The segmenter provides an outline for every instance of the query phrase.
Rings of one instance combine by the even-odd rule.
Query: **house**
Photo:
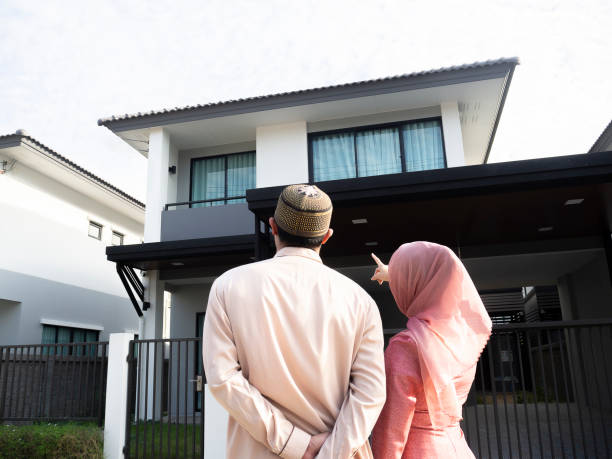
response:
[[[536,319],[539,315],[533,299],[538,291],[558,304],[549,316],[565,320],[612,318],[612,245],[610,237],[612,226],[612,154],[601,150],[594,153],[491,164],[487,161],[518,59],[502,59],[341,85],[107,118],[98,121],[149,159],[144,244],[107,247],[107,258],[123,268],[147,270],[142,302],[134,301],[134,308],[145,309],[141,337],[161,338],[164,290],[171,292],[171,337],[200,336],[209,288],[216,277],[229,268],[274,255],[268,225],[282,187],[294,183],[315,183],[330,195],[335,206],[332,221],[334,235],[321,252],[324,262],[355,280],[369,292],[380,307],[386,334],[394,334],[406,321],[395,308],[389,290],[369,281],[373,268],[370,251],[387,261],[395,248],[405,241],[428,240],[449,246],[461,257],[483,296],[504,292],[511,304],[498,309],[500,321],[517,309]],[[200,410],[200,396],[187,389],[186,403],[170,416]],[[218,420],[223,416],[207,396],[206,416]],[[213,438],[222,445],[223,427]],[[497,380],[497,370],[492,367],[490,381]],[[491,313],[495,312],[495,301],[489,301]],[[192,376],[202,371],[194,366]]]
[[[591,148],[590,147],[589,153],[607,151],[612,151],[612,120],[600,135]]]
[[[106,245],[140,244],[143,236],[144,204],[67,159],[22,131],[13,134],[0,136],[0,345],[102,341],[107,340],[110,333],[138,330],[138,320],[114,266],[103,257]]]

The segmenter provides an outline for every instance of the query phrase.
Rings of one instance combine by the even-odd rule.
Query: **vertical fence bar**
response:
[[[501,430],[499,422],[499,414],[497,404],[497,395],[495,379],[494,372],[494,362],[492,354],[493,352],[493,346],[492,342],[495,337],[494,334],[491,338],[488,353],[489,369],[491,381],[491,387],[493,399],[494,422],[496,434],[496,439],[498,450],[498,457],[503,458],[503,448],[501,442]]]
[[[177,357],[177,370],[176,389],[177,411],[176,409],[175,428],[176,426],[175,435],[175,447],[176,457],[179,457],[179,428],[180,406],[180,373],[181,351],[181,341],[177,341],[178,352]]]
[[[20,400],[19,394],[21,386],[21,375],[22,371],[21,370],[23,359],[24,347],[19,346],[19,359],[16,363],[14,371],[16,372],[16,378],[17,380],[15,388],[15,401],[14,405],[15,417],[19,417],[19,398]]]
[[[105,416],[105,411],[104,411],[106,395],[106,386],[107,382],[106,374],[108,370],[108,356],[109,342],[105,342],[103,346],[103,353],[101,377],[102,377],[102,387],[100,393],[101,394],[100,401],[99,415],[98,422],[102,427]]]
[[[154,456],[155,448],[155,433],[156,415],[157,383],[157,341],[153,341],[153,379],[152,394],[153,398],[152,403],[152,411],[151,440],[152,453]]]
[[[195,359],[197,359],[197,350],[195,345],[195,341],[192,341],[194,349],[193,348],[194,353],[194,360],[195,364],[193,370],[193,376],[196,381],[195,384],[196,384],[195,389],[191,391],[193,395],[192,412],[192,451],[195,458],[196,450],[196,433],[197,431],[195,425],[196,412],[197,396],[197,362]]]
[[[519,353],[519,369],[521,377],[521,385],[523,397],[523,402],[527,431],[527,437],[529,453],[529,457],[532,458],[533,454],[531,436],[531,432],[529,420],[530,417],[528,411],[528,402],[525,384],[525,378],[523,362],[523,349],[521,345],[520,336],[519,332],[515,330],[515,336]]]
[[[478,365],[480,372],[481,379],[482,385],[482,393],[483,401],[484,413],[486,428],[487,449],[489,454],[488,458],[492,458],[491,442],[489,432],[489,420],[487,404],[485,388],[485,383],[483,365],[483,360],[482,357]]]
[[[601,353],[601,359],[604,369],[604,373],[606,384],[605,384],[608,390],[608,400],[610,404],[610,408],[612,409],[612,390],[609,373],[609,367],[608,362],[606,357],[607,353],[603,351],[604,347],[605,347],[604,342],[604,336],[603,332],[604,326],[598,327],[600,344],[599,348]]]
[[[53,391],[55,383],[55,379],[57,372],[57,353],[58,345],[53,345],[48,347],[48,352],[51,356],[50,370],[48,370],[49,384],[49,389],[48,398],[49,402],[48,411],[48,416],[50,419],[53,415],[53,402],[56,398],[54,396]],[[59,408],[60,400],[58,395],[56,405],[59,413]]]
[[[497,353],[499,357],[499,365],[501,377],[502,387],[502,395],[503,401],[504,411],[506,422],[506,432],[508,436],[508,447],[509,457],[513,458],[512,447],[512,438],[510,430],[510,424],[508,414],[507,399],[505,380],[505,373],[503,368],[504,362],[502,358],[502,355],[500,343],[502,334],[496,335],[496,343]]]
[[[172,423],[171,418],[172,414],[171,407],[172,407],[171,402],[172,389],[171,385],[172,377],[172,365],[173,359],[172,355],[173,351],[173,344],[171,340],[169,342],[169,355],[168,364],[167,387],[167,410],[168,414],[167,447],[167,456],[170,457],[171,451],[171,427]]]
[[[140,423],[141,417],[140,412],[142,401],[141,395],[142,373],[141,369],[142,365],[142,343],[138,341],[137,365],[137,369],[136,394],[136,436],[135,441],[136,445],[135,452],[135,457],[138,458],[139,457],[140,435]]]
[[[68,361],[70,364],[72,370],[70,383],[70,387],[74,388],[74,384],[76,376],[77,360],[78,356],[74,354],[76,354],[78,349],[76,345],[72,344],[68,346],[69,352]],[[70,391],[71,396],[70,403],[70,415],[73,415],[75,397],[74,396],[74,391]]]
[[[144,408],[143,439],[144,439],[143,446],[143,457],[147,458],[147,447],[148,439],[147,434],[148,412],[148,406],[149,384],[149,368],[150,346],[150,342],[147,341],[146,344],[145,380],[144,395]]]
[[[87,347],[85,345],[81,348],[83,349],[79,356],[77,351],[77,358],[79,359],[78,366],[79,364],[78,377],[78,384],[79,388],[77,398],[77,415],[80,416],[82,415],[81,410],[83,390],[82,389],[83,381],[82,376],[83,378],[83,362],[85,358],[85,352],[87,351]]]
[[[588,411],[589,417],[591,434],[593,438],[592,444],[594,449],[595,455],[596,457],[598,452],[597,443],[597,439],[595,435],[594,421],[593,416],[590,398],[590,391],[587,390],[587,386],[586,375],[583,356],[586,352],[582,345],[582,340],[580,339],[580,335],[581,329],[576,329],[578,330],[573,330],[577,336],[575,341],[577,344],[579,350],[578,354],[577,359],[579,363],[579,368],[581,376],[583,390],[586,407]],[[588,457],[588,455],[585,449],[585,453]]]
[[[573,418],[571,413],[570,406],[571,399],[569,389],[571,374],[567,371],[565,363],[565,354],[564,349],[566,340],[565,335],[562,330],[558,330],[560,357],[563,375],[564,375],[564,386],[566,398],[566,403],[568,422],[570,433],[572,452],[572,457],[577,457],[576,450],[576,440],[574,437],[572,417]],[[581,415],[580,413],[580,422],[582,422]]]
[[[480,427],[478,411],[478,398],[476,389],[476,385],[477,384],[473,383],[474,397],[475,401],[474,408],[474,412],[475,426],[478,454],[480,457],[482,454],[481,440],[480,431]],[[474,377],[476,377],[477,368],[479,364],[477,362],[477,367],[475,368],[475,372]]]
[[[7,388],[7,380],[9,365],[7,361],[5,364],[5,356],[8,356],[10,359],[10,348],[1,348],[0,361],[0,377],[2,377],[2,392],[0,392],[0,423],[4,418],[5,401],[8,393]]]
[[[203,364],[202,362],[202,389],[200,397],[201,401],[200,406],[200,457],[204,457],[205,447],[205,379],[206,381]],[[203,343],[202,338],[199,338],[196,345],[197,345],[199,349],[202,349],[201,357],[203,357]]]
[[[523,458],[523,454],[521,442],[521,435],[518,415],[517,402],[515,381],[513,365],[514,361],[514,348],[510,339],[511,334],[506,332],[505,336],[506,340],[506,345],[509,350],[512,357],[509,367],[510,372],[511,390],[513,402],[514,413],[516,434],[517,436],[518,450],[519,458]],[[517,342],[517,349],[519,349]]]
[[[86,359],[85,386],[85,400],[84,402],[85,406],[83,409],[83,400],[81,400],[79,409],[86,415],[91,414],[87,408],[88,402],[88,397],[90,397],[93,392],[93,387],[90,391],[90,376],[91,356],[91,352],[89,344],[86,348],[86,353],[87,361]]]
[[[188,398],[189,376],[188,370],[189,368],[189,341],[185,341],[185,369],[184,392],[184,400],[185,404],[184,415],[184,435],[183,439],[184,447],[183,449],[184,453],[184,457],[187,457],[187,445],[188,423]]]
[[[545,371],[543,356],[541,336],[540,332],[538,331],[537,335],[538,352],[542,377],[545,401],[545,407],[549,436],[550,443],[551,453],[554,457],[555,452],[553,436],[551,419],[550,418],[550,413],[548,400],[549,400],[548,394],[547,381]]]
[[[602,398],[600,390],[599,379],[597,370],[597,366],[594,360],[596,354],[594,349],[593,342],[594,334],[592,333],[593,327],[589,327],[590,336],[590,340],[591,359],[593,363],[593,378],[595,381],[595,390],[597,397],[598,404],[602,430],[606,457],[610,457],[610,453],[609,448],[608,441],[606,433],[606,423],[604,417],[604,407],[602,402]],[[593,431],[595,428],[593,425]]]
[[[554,359],[553,346],[552,335],[551,337],[550,329],[546,329],[546,334],[549,347],[549,354],[551,366],[551,370],[553,379],[553,385],[555,397],[555,402],[557,417],[557,421],[559,430],[560,444],[563,459],[565,457],[565,449],[563,437],[564,437],[562,429],[560,414],[559,402],[559,398],[557,380],[555,368],[556,367]]]
[[[98,363],[99,345],[100,344],[96,343],[92,345],[93,360],[92,377],[92,383],[93,393],[92,395],[89,410],[95,418],[96,412],[95,408],[96,406],[96,394],[98,393],[96,389],[97,385],[97,371]]]
[[[543,446],[543,441],[539,419],[539,412],[537,398],[537,385],[536,385],[532,351],[531,342],[531,337],[528,330],[526,333],[526,339],[528,351],[528,358],[531,377],[533,397],[534,399],[534,407],[536,419],[536,423],[538,435],[539,444],[538,445],[541,459],[544,457]]]
[[[36,364],[36,354],[37,346],[31,346],[32,352],[32,356],[28,355],[29,364],[28,393],[29,408],[26,415],[24,409],[24,416],[28,418],[33,418],[33,412],[34,406],[38,401],[38,389],[40,383],[36,384],[37,365]]]

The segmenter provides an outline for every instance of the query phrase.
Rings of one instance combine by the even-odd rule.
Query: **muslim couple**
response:
[[[408,319],[406,328],[392,338],[385,352],[381,319],[377,305],[357,283],[323,264],[319,251],[334,233],[330,227],[332,208],[330,197],[314,185],[291,185],[282,190],[274,215],[269,221],[277,251],[274,258],[238,267],[221,275],[212,286],[208,300],[203,335],[203,362],[210,391],[229,414],[226,453],[230,459],[259,459],[279,457],[294,459],[395,458],[474,458],[459,426],[463,406],[475,375],[476,364],[491,332],[491,321],[463,264],[448,247],[426,242],[405,243],[394,252],[387,266],[377,259],[372,281],[388,283],[398,308]]]

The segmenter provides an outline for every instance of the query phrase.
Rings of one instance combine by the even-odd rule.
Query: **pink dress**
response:
[[[375,459],[438,458],[474,458],[458,422],[447,416],[448,421],[445,426],[432,427],[419,367],[419,361],[416,344],[407,332],[402,332],[392,338],[385,352],[385,360],[387,384],[387,397],[386,402],[372,434],[372,447]],[[475,375],[476,365],[453,379],[458,401],[464,404]]]

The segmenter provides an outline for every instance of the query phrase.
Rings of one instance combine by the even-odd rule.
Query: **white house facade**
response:
[[[0,345],[78,342],[108,340],[109,333],[129,331],[138,332],[138,319],[113,265],[104,258],[106,245],[138,244],[143,241],[144,205],[60,155],[23,132],[16,133],[0,137]]]

